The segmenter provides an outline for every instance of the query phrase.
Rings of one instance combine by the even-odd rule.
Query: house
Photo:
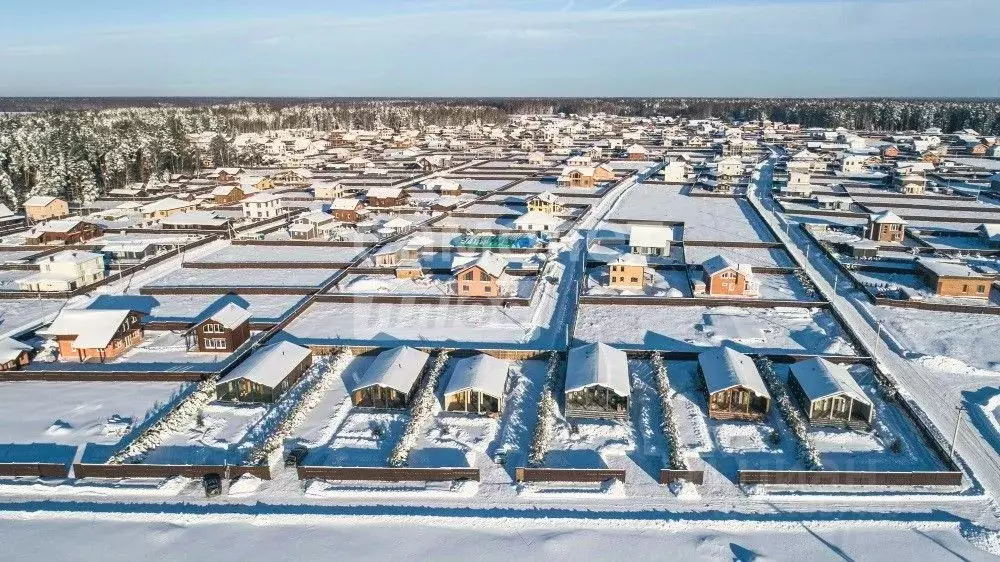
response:
[[[565,206],[559,201],[558,197],[549,191],[544,191],[536,195],[529,197],[526,202],[529,212],[541,212],[554,215],[565,213]]]
[[[25,243],[34,245],[43,244],[79,244],[103,235],[103,230],[99,225],[76,218],[66,218],[51,220],[37,224],[24,234]]]
[[[197,201],[186,201],[172,197],[167,197],[139,207],[139,211],[144,219],[149,220],[157,220],[166,218],[176,213],[193,211],[197,209],[198,205]]]
[[[629,235],[629,245],[631,253],[649,256],[670,256],[671,243],[673,240],[673,230],[671,227],[651,225],[633,225],[630,230]]]
[[[455,274],[456,284],[456,295],[470,297],[496,297],[501,296],[500,278],[505,271],[508,263],[506,259],[489,251],[484,251],[475,261],[459,266]]]
[[[245,219],[267,220],[277,218],[285,214],[287,211],[285,200],[283,195],[274,193],[258,193],[242,201],[243,215]]]
[[[452,156],[448,154],[439,154],[437,155],[433,155],[421,156],[415,159],[416,166],[423,171],[428,172],[451,166],[452,160]]]
[[[900,149],[894,145],[890,144],[885,146],[881,150],[881,156],[885,159],[889,159],[898,158],[900,155]]]
[[[849,426],[859,428],[867,428],[871,423],[874,410],[873,403],[843,365],[835,364],[821,357],[815,357],[791,365],[788,386],[791,395],[795,396],[811,424],[829,426]]]
[[[538,151],[534,151],[529,153],[526,158],[529,165],[542,166],[547,164],[544,153]]]
[[[160,228],[170,230],[220,230],[228,228],[233,219],[226,217],[222,217],[213,211],[191,211],[193,212],[178,213],[160,221]]]
[[[827,195],[813,195],[813,200],[815,203],[817,208],[823,210],[831,210],[846,211],[850,210],[851,205],[853,201],[851,197],[847,196]]]
[[[685,162],[681,160],[672,160],[664,166],[661,172],[663,176],[663,180],[667,183],[685,183],[687,179],[687,166]]]
[[[306,213],[295,218],[289,228],[289,233],[292,239],[299,240],[310,240],[328,234],[332,228],[336,218],[330,214],[318,210]]]
[[[394,187],[371,187],[366,193],[366,198],[368,206],[381,208],[402,206],[407,204],[408,199],[403,189]]]
[[[54,337],[57,343],[60,358],[65,361],[79,361],[83,362],[96,361],[102,362],[116,358],[142,341],[144,332],[141,324],[143,313],[131,310],[97,310],[93,309],[71,310],[63,309],[49,327],[39,333],[47,337]]]
[[[515,229],[519,231],[548,232],[552,232],[557,231],[564,222],[564,220],[546,212],[538,211],[529,211],[513,220],[513,225]]]
[[[30,362],[30,354],[33,349],[31,346],[11,338],[4,337],[0,337],[0,371],[13,371],[25,366]]]
[[[630,395],[630,387],[627,354],[602,342],[598,342],[570,349],[568,356],[564,394],[565,402],[565,414],[567,418],[594,418],[627,419]]]
[[[979,225],[976,229],[977,234],[990,246],[1000,246],[1000,224],[990,223],[985,223]]]
[[[308,170],[301,168],[284,170],[270,175],[269,178],[276,185],[308,185],[311,181],[313,174]]]
[[[312,184],[315,199],[334,200],[338,198],[345,197],[348,193],[348,189],[342,182],[336,181],[331,182],[325,181]]]
[[[380,353],[360,377],[356,376],[351,391],[352,404],[357,407],[399,409],[407,407],[414,395],[421,375],[429,359],[429,354],[411,347],[398,347]]]
[[[590,156],[582,155],[576,155],[570,157],[565,160],[565,165],[572,167],[587,167],[592,165],[593,161]]]
[[[359,199],[351,198],[337,198],[332,203],[330,208],[335,219],[346,223],[357,223],[364,210],[363,204]]]
[[[626,149],[627,159],[633,161],[641,161],[647,159],[648,151],[646,148],[638,144],[633,144]]]
[[[374,254],[373,258],[374,262],[377,267],[393,267],[397,268],[408,263],[417,262],[418,266],[422,247],[432,241],[423,237],[415,237],[405,240],[398,240],[382,247]]]
[[[262,403],[273,403],[298,380],[302,377],[312,364],[312,351],[308,348],[285,341],[276,343],[263,346],[218,381],[215,386],[216,399],[222,401]]]
[[[893,185],[898,192],[908,195],[924,195],[927,185],[927,178],[921,173],[902,170],[895,174],[893,178]]]
[[[370,160],[366,159],[362,157],[353,157],[345,161],[348,169],[354,171],[363,171],[371,163]]]
[[[156,255],[160,251],[161,245],[154,240],[144,239],[121,239],[107,242],[100,245],[99,251],[113,262],[117,264],[127,263],[136,264]]]
[[[737,264],[725,256],[717,255],[702,263],[702,268],[704,273],[703,280],[705,291],[709,296],[756,296],[759,292],[759,284],[752,270],[751,264]]]
[[[844,174],[857,174],[867,172],[868,166],[868,156],[861,154],[845,154],[840,160],[839,165],[840,171]]]
[[[625,254],[620,256],[614,261],[608,264],[609,287],[620,289],[629,289],[640,290],[644,289],[646,282],[646,269],[648,266],[646,256],[634,254]]]
[[[882,212],[869,215],[869,219],[865,229],[865,237],[876,242],[897,243],[901,243],[904,238],[906,221],[901,218],[890,210],[887,210]]]
[[[557,180],[557,185],[564,187],[578,187],[591,188],[595,186],[594,167],[571,167],[564,168]]]
[[[496,415],[503,411],[505,390],[509,372],[509,362],[486,354],[482,353],[456,361],[443,392],[443,407],[447,412],[462,412],[483,415]]]
[[[236,185],[228,184],[226,185],[221,185],[212,190],[211,194],[213,199],[213,203],[217,205],[232,205],[238,203],[244,199],[247,194],[242,186]]]
[[[761,421],[766,417],[770,407],[771,398],[756,366],[749,356],[727,347],[719,347],[698,354],[698,370],[703,378],[708,399],[708,414],[710,418],[724,420]]]
[[[866,239],[860,239],[855,241],[845,243],[838,248],[849,254],[856,259],[875,259],[878,255],[878,244],[874,241]]]
[[[459,196],[462,192],[462,186],[459,181],[451,178],[435,177],[424,181],[421,184],[424,190],[441,193],[443,195]]]
[[[69,215],[68,203],[64,200],[56,197],[36,195],[28,198],[23,204],[25,215],[30,222],[35,222],[65,217]]]
[[[221,183],[230,183],[238,180],[238,176],[244,173],[243,168],[217,168],[205,175],[205,177],[209,179],[213,179]]]
[[[917,276],[933,290],[936,295],[950,297],[958,297],[984,299],[989,299],[994,277],[979,273],[961,261],[923,258],[916,258],[915,263]]]
[[[17,283],[21,291],[55,292],[73,291],[101,280],[105,277],[105,260],[103,254],[85,251],[66,250],[40,258],[35,262],[39,267],[39,272],[18,280]]]
[[[192,337],[195,350],[201,352],[233,352],[250,338],[250,325],[251,313],[246,309],[234,303],[229,303],[210,316],[195,325],[189,333]]]

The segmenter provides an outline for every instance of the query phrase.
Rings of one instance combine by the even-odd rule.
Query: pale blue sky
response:
[[[0,0],[0,95],[433,96],[1000,96],[1000,0],[368,0],[269,0],[179,0],[156,2],[137,0]]]

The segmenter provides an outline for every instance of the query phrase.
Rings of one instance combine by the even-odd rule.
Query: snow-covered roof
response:
[[[792,364],[790,368],[791,377],[793,375],[808,399],[814,401],[836,395],[845,394],[857,401],[872,405],[871,401],[848,371],[843,365],[835,364],[823,358],[816,357]]]
[[[528,201],[536,200],[541,201],[547,203],[554,203],[558,201],[558,197],[550,191],[544,191],[536,195],[528,198]]]
[[[44,207],[59,199],[57,197],[49,196],[43,196],[37,195],[28,198],[23,205],[25,207],[33,206],[31,207]]]
[[[494,397],[499,397],[503,395],[509,370],[509,362],[489,355],[483,353],[456,361],[453,371],[444,390],[445,395],[467,390],[477,390]]]
[[[698,357],[698,361],[702,371],[708,393],[712,394],[738,386],[742,386],[751,390],[758,396],[770,396],[756,366],[750,357],[728,347],[719,347],[700,353]]]
[[[401,196],[403,192],[402,188],[390,187],[372,187],[367,190],[366,196],[370,198],[397,198]]]
[[[906,221],[891,211],[887,210],[882,212],[871,214],[870,217],[871,222],[876,223],[887,223],[906,224]]]
[[[160,224],[165,224],[182,226],[191,225],[218,226],[225,225],[228,219],[220,218],[214,211],[191,211],[187,212],[176,213],[162,220]]]
[[[728,269],[732,269],[745,276],[752,275],[752,268],[750,264],[738,264],[727,257],[721,255],[717,255],[703,262],[702,266],[707,275],[711,276],[717,273]]]
[[[457,267],[457,273],[473,267],[478,267],[494,278],[501,276],[508,265],[508,261],[503,257],[486,250],[473,262],[465,262]],[[461,259],[456,255],[456,261]]]
[[[379,354],[360,378],[356,380],[352,392],[363,388],[377,385],[394,389],[404,394],[409,394],[429,359],[429,354],[408,346],[390,349]]]
[[[166,211],[191,207],[196,206],[196,203],[182,200],[172,197],[168,197],[147,204],[141,207],[140,212],[149,213],[161,211]]]
[[[218,384],[223,384],[238,379],[245,379],[269,387],[273,387],[280,383],[290,372],[311,354],[311,349],[286,341],[276,343],[263,346],[226,375],[219,379]]]
[[[639,254],[625,253],[617,257],[612,263],[616,265],[626,265],[646,267],[648,266],[648,258],[644,255]]]
[[[103,259],[103,255],[98,253],[80,250],[65,250],[36,259],[36,263],[47,262],[73,263],[78,264],[97,259]]]
[[[331,204],[331,209],[336,210],[353,210],[357,209],[360,204],[360,200],[353,198],[335,198]]]
[[[42,332],[46,335],[61,336],[78,336],[72,343],[73,348],[78,349],[105,348],[110,342],[126,318],[132,311],[127,309],[121,310],[105,310],[82,309],[78,310],[64,310],[60,313],[49,327]]]
[[[515,225],[535,226],[536,225],[547,225],[554,228],[560,226],[564,221],[562,219],[541,211],[530,211],[512,220]]]
[[[600,386],[610,389],[620,396],[627,397],[630,393],[628,366],[626,353],[601,342],[597,342],[572,349],[568,355],[565,392],[577,391],[592,386]]]
[[[9,207],[2,203],[0,203],[0,218],[4,218],[12,216],[15,214]]]
[[[938,277],[954,277],[984,279],[987,277],[982,274],[978,273],[966,264],[960,261],[943,260],[939,259],[917,258],[915,261],[917,265],[931,272]]]
[[[32,349],[32,347],[14,339],[5,337],[0,337],[0,363],[6,363],[17,359],[24,351],[28,351]]]
[[[978,226],[976,230],[985,237],[991,241],[1000,241],[1000,224],[988,223],[983,223]]]
[[[31,232],[36,233],[40,232],[61,233],[65,233],[70,231],[85,221],[77,218],[69,218],[67,219],[62,219],[50,220],[39,224],[33,227]]]
[[[246,309],[234,303],[228,303],[228,304],[210,316],[209,320],[219,323],[226,329],[233,329],[239,326],[251,318],[251,313]]]
[[[629,247],[643,247],[666,248],[673,239],[673,229],[669,227],[652,225],[633,225],[630,230],[629,237]]]

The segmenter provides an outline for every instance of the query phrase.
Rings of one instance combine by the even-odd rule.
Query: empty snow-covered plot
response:
[[[158,446],[149,451],[142,462],[149,464],[231,464],[238,463],[242,460],[235,447],[247,433],[267,413],[267,407],[263,405],[234,405],[218,403],[211,403],[190,420],[186,427],[165,433]]]
[[[112,453],[111,447],[141,424],[159,415],[179,396],[185,385],[174,382],[82,382],[17,381],[0,384],[0,401],[4,406],[0,411],[0,462],[69,462],[74,459],[77,447],[90,443],[106,450],[108,456]]]
[[[180,268],[149,284],[150,287],[311,287],[318,287],[338,272],[334,269],[250,269],[234,268],[220,269]]]
[[[818,292],[807,286],[796,275],[784,274],[763,274],[757,273],[755,275],[760,284],[759,291],[761,299],[792,300],[812,302],[823,300]]]
[[[795,267],[794,263],[786,251],[780,248],[751,248],[716,246],[684,245],[684,258],[688,264],[700,264],[715,256],[720,255],[736,263],[747,263],[754,267]]]
[[[445,412],[438,412],[418,440],[416,447],[410,452],[408,466],[417,467],[488,467],[492,462],[486,454],[489,446],[495,441],[499,424],[497,419],[491,417]]]
[[[0,270],[0,290],[7,291],[15,291],[19,290],[18,281],[38,273],[37,271],[25,270]]]
[[[907,351],[926,357],[923,361],[926,366],[938,371],[961,373],[969,368],[994,370],[1000,366],[1000,348],[996,344],[996,336],[1000,331],[1000,316],[990,315],[932,311],[867,305],[879,321]]]
[[[698,351],[726,343],[746,352],[853,355],[855,351],[843,329],[829,312],[821,309],[791,308],[755,308],[678,306],[602,305],[580,304],[574,337],[583,342],[601,341],[618,347],[667,351]]]
[[[46,323],[51,322],[65,304],[65,300],[39,298],[41,299],[16,299],[0,300],[0,336],[8,337],[20,334],[37,328]]]
[[[193,262],[222,263],[311,262],[322,263],[349,263],[364,251],[365,247],[313,246],[301,246],[243,245],[231,245],[210,254],[198,258]]]
[[[236,294],[218,295],[167,295],[120,296],[101,295],[88,308],[128,306],[139,306],[141,311],[147,311],[147,322],[172,321],[197,322],[206,318],[229,303],[234,303],[251,312],[251,322],[275,322],[281,320],[300,302],[306,297],[302,295],[260,295],[252,294],[240,295]]]
[[[475,348],[480,345],[501,344],[521,344],[529,342],[536,327],[532,323],[533,309],[528,306],[458,305],[448,305],[349,303],[330,303],[316,302],[289,324],[285,331],[293,339],[304,343],[345,344],[374,344],[391,346],[410,344],[422,346],[463,347]]]
[[[527,456],[531,446],[535,425],[538,419],[538,411],[549,362],[538,360],[529,360],[521,362],[512,362],[509,373],[508,390],[495,441],[489,446],[487,453],[490,458],[502,463],[507,475],[502,480],[508,482],[512,480],[515,467],[527,465]],[[485,473],[481,478],[485,481],[497,480]]]
[[[525,180],[514,185],[505,190],[505,192],[518,193],[540,193],[545,191],[549,191],[556,195],[562,196],[578,194],[591,195],[600,193],[604,188],[602,187],[560,187],[553,181]]]

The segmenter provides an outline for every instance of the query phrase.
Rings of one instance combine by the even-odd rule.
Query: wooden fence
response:
[[[179,476],[191,478],[201,478],[207,474],[216,473],[223,477],[235,478],[249,474],[265,480],[271,480],[271,471],[269,466],[214,465],[173,465],[151,464],[101,464],[75,463],[73,467],[74,477],[79,478],[166,478]]]
[[[0,477],[32,477],[55,478],[67,478],[69,474],[69,467],[61,463],[0,463]]]
[[[407,481],[442,481],[465,480],[480,481],[480,469],[464,467],[458,468],[423,468],[401,467],[341,467],[319,466],[298,466],[297,471],[298,479],[316,479],[350,481],[402,482]]]
[[[112,370],[59,370],[29,369],[13,371],[0,371],[0,382],[25,381],[80,381],[125,382],[193,382],[203,380],[215,373],[207,371],[142,371]]]
[[[829,304],[825,301],[806,301],[775,299],[704,297],[649,297],[625,296],[582,295],[579,300],[580,304],[625,305],[656,306],[729,306],[751,308],[774,308],[778,307],[795,308],[829,308]]]
[[[698,485],[702,485],[704,480],[704,471],[700,470],[681,470],[661,469],[659,476],[659,484],[664,485],[683,480]]]
[[[958,471],[918,472],[879,472],[857,471],[789,471],[763,470],[739,470],[738,481],[741,485],[769,484],[776,485],[796,485],[863,486],[961,486],[963,473]]]
[[[578,483],[597,483],[612,479],[625,482],[625,469],[595,469],[573,468],[560,469],[554,468],[539,468],[517,467],[515,473],[517,482],[555,482]]]
[[[358,295],[333,293],[315,295],[315,302],[342,303],[391,304],[450,305],[520,306],[526,306],[530,305],[530,299],[519,298],[515,297],[500,298],[418,295]]]

